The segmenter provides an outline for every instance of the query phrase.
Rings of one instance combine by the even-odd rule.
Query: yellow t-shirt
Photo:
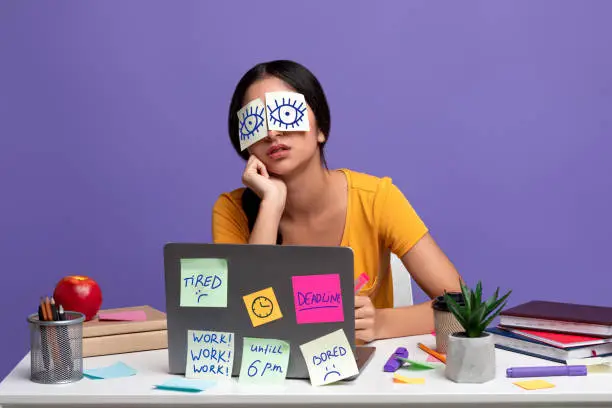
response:
[[[343,237],[340,245],[352,248],[354,255],[354,275],[356,279],[364,271],[371,279],[359,293],[369,295],[376,308],[393,308],[393,287],[390,266],[390,251],[401,258],[408,251],[427,233],[428,229],[403,194],[387,176],[382,178],[341,168],[347,179],[348,185],[348,207]],[[230,192],[221,194],[214,205],[212,219],[212,235],[214,243],[247,243],[249,237],[248,220],[241,206],[241,198],[244,188],[239,188]]]

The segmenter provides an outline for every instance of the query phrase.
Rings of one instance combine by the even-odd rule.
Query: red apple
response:
[[[93,319],[99,311],[102,304],[102,295],[100,287],[95,280],[86,276],[74,275],[62,278],[56,285],[53,296],[57,305],[62,305],[65,311],[76,311],[84,314],[86,322]]]

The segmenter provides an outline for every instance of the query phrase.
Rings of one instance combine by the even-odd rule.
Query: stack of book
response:
[[[83,324],[83,357],[99,356],[168,348],[166,314],[149,306],[140,306],[101,310],[95,318]]]
[[[493,335],[496,347],[506,350],[566,364],[571,360],[578,360],[593,357],[603,357],[612,355],[612,307],[606,307],[538,300],[534,300],[500,312],[500,321],[497,327],[486,329]]]

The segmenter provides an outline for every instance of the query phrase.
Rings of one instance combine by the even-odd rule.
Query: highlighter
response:
[[[575,365],[573,366],[552,366],[530,367],[520,367],[508,368],[506,372],[508,377],[512,378],[525,377],[536,377],[559,376],[583,376],[587,375],[587,367],[584,365]]]
[[[400,347],[396,349],[395,354],[392,354],[384,366],[384,372],[395,372],[403,365],[402,361],[397,358],[399,357],[404,358],[408,358],[408,351],[405,347]]]
[[[354,283],[355,287],[355,294],[357,294],[362,287],[369,281],[369,277],[364,273],[362,273],[355,281]]]

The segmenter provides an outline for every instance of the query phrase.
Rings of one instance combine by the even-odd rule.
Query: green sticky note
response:
[[[233,368],[234,354],[234,333],[228,332],[205,331],[195,330],[188,330],[187,337],[187,350],[185,376],[187,378],[196,378],[213,380],[226,379],[231,378]]]
[[[239,378],[239,382],[257,384],[276,384],[281,383],[285,380],[289,360],[290,350],[290,344],[282,340],[244,337],[243,344],[242,360]]]
[[[167,390],[179,391],[186,392],[201,392],[213,387],[216,383],[210,380],[187,379],[181,378],[174,378],[176,379],[171,379],[161,384],[155,386],[156,389]]]
[[[437,368],[437,366],[433,364],[425,362],[411,360],[406,358],[398,357],[397,358],[402,362],[410,364],[409,368],[416,369],[433,369]],[[405,367],[403,368],[407,368],[409,367]]]
[[[228,267],[227,260],[223,259],[209,258],[211,259],[181,259],[180,307],[227,307],[228,271]]]

